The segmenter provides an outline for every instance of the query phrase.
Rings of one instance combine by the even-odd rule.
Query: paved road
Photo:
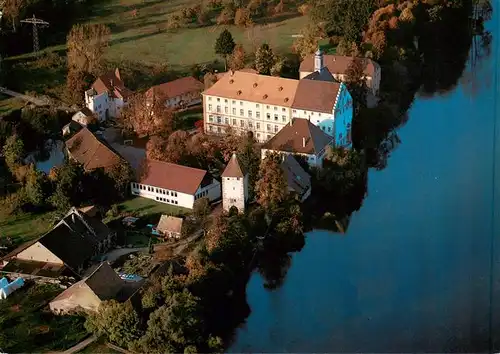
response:
[[[81,350],[83,349],[98,339],[99,337],[95,335],[93,335],[88,338],[84,340],[72,347],[63,352],[58,352],[64,354],[69,354],[76,353]]]
[[[44,106],[49,104],[48,100],[43,100],[35,97],[19,93],[8,89],[3,87],[0,87],[0,93],[2,93],[6,95],[14,97],[19,98],[25,101],[30,102],[38,106]]]

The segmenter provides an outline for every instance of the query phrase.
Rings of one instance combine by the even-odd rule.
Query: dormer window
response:
[[[230,79],[229,83],[232,84],[234,83],[234,80],[232,79]]]
[[[278,89],[279,92],[280,90],[280,93],[283,89],[283,88],[281,85]]]
[[[289,99],[287,96],[284,100],[284,102],[288,102],[289,100]]]
[[[263,96],[263,99],[267,99],[268,97],[267,93],[266,95],[265,93]]]
[[[259,85],[256,83],[254,83],[253,86],[255,88]]]
[[[241,89],[240,91],[239,89],[237,92],[237,95],[241,95],[242,93]]]

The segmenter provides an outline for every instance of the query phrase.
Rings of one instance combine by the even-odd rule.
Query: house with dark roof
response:
[[[103,121],[110,117],[114,118],[119,116],[121,111],[126,103],[128,98],[133,95],[133,92],[127,88],[125,86],[118,68],[98,77],[92,85],[90,89],[85,92],[85,104],[88,109],[96,115],[99,121]]]
[[[222,194],[223,210],[228,211],[233,207],[237,208],[238,212],[243,213],[245,209],[245,205],[248,200],[249,194],[249,176],[238,159],[237,155],[233,153],[233,154],[221,176],[222,180]]]
[[[204,88],[204,84],[192,77],[186,77],[151,87],[146,93],[146,99],[151,100],[159,100],[164,102],[165,106],[172,109],[182,108],[187,107],[201,103],[201,93]]]
[[[147,159],[145,160],[137,174],[136,181],[131,183],[131,191],[133,195],[155,200],[159,202],[192,209],[195,200],[206,196],[210,201],[218,200],[221,196],[221,189],[220,182],[213,177],[208,171],[185,166],[171,163]]]
[[[105,262],[103,262],[82,279],[65,290],[56,297],[49,303],[49,307],[52,312],[56,314],[65,314],[73,312],[86,311],[94,312],[98,310],[100,304],[104,301],[118,298],[121,292],[124,287],[125,283],[111,267]]]
[[[310,120],[327,134],[333,137],[336,145],[347,148],[351,147],[351,129],[353,114],[353,105],[352,98],[345,84],[334,80],[326,68],[318,73],[299,80],[261,75],[255,73],[241,71],[229,72],[223,76],[213,85],[203,92],[204,129],[207,134],[224,134],[229,130],[236,131],[240,133],[251,131],[258,142],[267,142],[289,123],[292,118],[302,118]]]
[[[38,238],[20,246],[2,258],[3,265],[1,271],[5,273],[26,278],[57,278],[65,276],[80,277],[90,265],[93,258],[106,252],[114,242],[116,234],[98,219],[90,217],[73,207],[50,231]]]
[[[99,168],[106,170],[111,168],[122,160],[122,157],[111,147],[104,141],[100,139],[93,133],[91,131],[84,127],[72,137],[66,141],[66,150],[69,157],[83,165],[83,166],[86,171],[90,171]]]
[[[295,158],[291,155],[283,155],[281,164],[280,165],[281,169],[283,170],[288,187],[288,192],[294,194],[297,199],[302,202],[306,200],[310,196],[312,188],[311,185],[311,178],[309,174],[302,168]]]
[[[303,157],[310,166],[321,168],[325,156],[327,151],[327,146],[334,146],[334,138],[328,135],[317,126],[313,124],[307,119],[296,118],[291,120],[289,124],[282,129],[272,138],[263,145],[261,151],[262,158],[263,160],[268,152],[277,152],[283,154],[290,154]]]

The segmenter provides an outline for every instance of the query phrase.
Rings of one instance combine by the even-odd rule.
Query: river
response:
[[[353,214],[347,233],[343,235],[317,230],[307,233],[305,248],[293,255],[292,264],[281,288],[271,291],[264,288],[264,281],[258,273],[253,274],[247,286],[247,301],[252,313],[237,331],[230,352],[477,352],[488,350],[491,336],[500,312],[496,301],[490,306],[492,280],[500,273],[492,273],[493,231],[494,172],[495,96],[498,16],[494,13],[493,19],[485,25],[493,33],[492,54],[472,69],[481,80],[473,89],[465,78],[450,92],[430,97],[417,96],[409,112],[409,121],[398,132],[402,142],[389,158],[388,165],[383,171],[369,171],[368,195],[359,211]]]

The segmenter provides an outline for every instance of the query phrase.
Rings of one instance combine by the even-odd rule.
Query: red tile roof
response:
[[[153,160],[145,160],[141,174],[138,179],[138,183],[193,195],[197,190],[207,174],[207,171],[171,163]]]
[[[323,63],[329,70],[333,74],[345,74],[349,65],[352,61],[353,57],[348,56],[328,55],[323,55]],[[300,72],[314,72],[314,54],[312,54],[306,57],[305,57],[300,66]],[[365,67],[364,71],[365,75],[372,77],[374,76],[374,73],[379,64],[367,58],[362,58],[365,62]]]
[[[123,82],[118,68],[116,68],[115,71],[111,71],[103,75],[99,76],[93,84],[92,88],[99,94],[106,92],[112,97],[126,99],[134,93],[125,86]]]
[[[306,119],[294,118],[291,124],[288,124],[284,127],[273,137],[262,146],[263,149],[296,153],[309,154],[317,154],[327,146],[334,139],[325,133],[317,126]]]
[[[291,106],[294,109],[319,112],[332,114],[341,84],[340,83],[305,79],[299,81],[298,87],[295,96],[295,98]]]
[[[192,93],[194,94],[202,92],[204,88],[204,84],[192,77],[185,77],[173,81],[154,86],[149,89],[146,94],[149,98],[153,95],[165,99],[176,97]]]
[[[224,177],[244,177],[243,171],[239,164],[237,156],[233,152],[233,154],[224,171],[221,176]]]
[[[121,160],[121,156],[111,148],[97,138],[91,131],[86,128],[84,128],[68,140],[66,142],[66,146],[72,158],[73,158],[83,165],[84,169],[87,171],[99,168],[110,168]]]

